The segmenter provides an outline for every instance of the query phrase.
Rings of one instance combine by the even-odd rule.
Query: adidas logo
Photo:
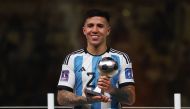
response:
[[[85,71],[87,70],[83,67],[79,70],[81,71]]]

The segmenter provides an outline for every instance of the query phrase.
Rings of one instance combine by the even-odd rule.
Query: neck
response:
[[[107,48],[106,44],[105,46],[97,46],[99,47],[91,46],[87,46],[87,51],[92,54],[95,55],[100,55],[106,52]]]

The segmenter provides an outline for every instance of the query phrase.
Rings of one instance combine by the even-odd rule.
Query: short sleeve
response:
[[[61,72],[58,84],[58,89],[62,89],[70,91],[74,91],[73,90],[75,83],[75,74],[73,68],[73,59],[71,55],[68,55],[65,59],[64,63],[63,63]]]
[[[119,77],[119,87],[122,87],[128,85],[134,84],[134,78],[133,74],[132,63],[125,58],[123,57],[121,61],[121,69]]]

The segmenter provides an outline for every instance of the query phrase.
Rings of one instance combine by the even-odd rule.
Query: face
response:
[[[94,16],[96,17],[91,17],[87,19],[85,23],[83,28],[83,32],[86,37],[88,46],[98,46],[104,44],[106,44],[106,39],[110,32],[110,27],[108,22],[104,17]]]

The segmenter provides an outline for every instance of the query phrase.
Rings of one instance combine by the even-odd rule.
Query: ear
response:
[[[107,34],[108,36],[110,34],[111,28],[112,27],[108,27]]]
[[[86,30],[84,26],[83,27],[83,33],[86,37]]]

